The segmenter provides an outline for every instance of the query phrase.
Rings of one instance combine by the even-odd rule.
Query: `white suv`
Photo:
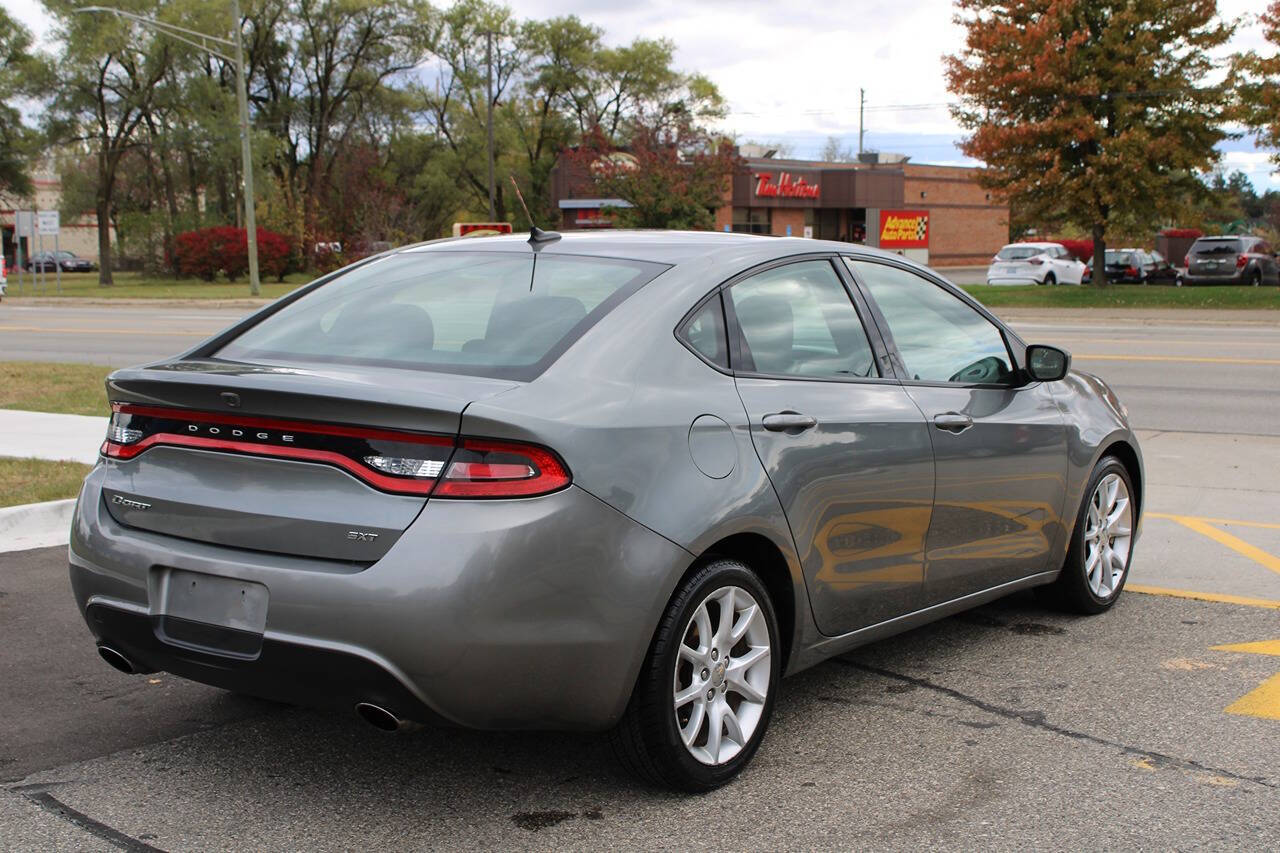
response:
[[[1002,248],[993,259],[987,273],[987,284],[1081,284],[1086,267],[1084,263],[1073,257],[1062,244],[1048,242],[1011,243]]]

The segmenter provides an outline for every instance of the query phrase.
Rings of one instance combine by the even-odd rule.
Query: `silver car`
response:
[[[1069,355],[1051,346],[1030,346],[959,289],[904,258],[849,244],[716,233],[610,232],[444,241],[389,252],[313,282],[176,358],[110,375],[111,422],[101,455],[78,500],[69,554],[73,592],[105,660],[129,674],[159,670],[242,693],[349,711],[386,730],[431,721],[487,729],[610,729],[623,760],[647,780],[700,791],[725,783],[748,763],[763,739],[781,678],[858,646],[1029,587],[1078,612],[1101,613],[1120,596],[1137,534],[1144,476],[1137,442],[1123,406],[1099,378],[1069,370]]]

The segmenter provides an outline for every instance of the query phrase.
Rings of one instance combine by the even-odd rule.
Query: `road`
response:
[[[1224,711],[1268,683],[1280,695],[1280,657],[1216,648],[1280,638],[1280,320],[1252,314],[1224,323],[1010,313],[1013,324],[1030,341],[1062,344],[1116,388],[1139,428],[1148,471],[1148,509],[1128,593],[1108,615],[1085,620],[1045,611],[1029,596],[1018,596],[857,651],[785,681],[768,740],[750,771],[737,783],[705,797],[686,798],[650,791],[618,773],[601,735],[500,734],[431,730],[386,736],[346,716],[267,704],[167,677],[126,677],[102,665],[71,603],[63,548],[0,554],[0,760],[0,849],[455,848],[847,847],[1266,848],[1280,845],[1280,720]],[[234,320],[238,312],[164,308],[16,309],[0,305],[0,357],[132,363],[170,354]]]

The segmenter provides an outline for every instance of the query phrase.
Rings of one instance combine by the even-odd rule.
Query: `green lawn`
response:
[[[1280,310],[1280,287],[1219,286],[1182,287],[1129,285],[1111,285],[1105,288],[1086,286],[1013,286],[963,285],[964,289],[988,307],[1103,308],[1197,308],[1220,309],[1265,309]]]
[[[109,412],[103,381],[112,368],[93,365],[34,362],[0,362],[0,408],[44,412],[106,416]]]
[[[76,497],[83,480],[93,466],[76,462],[0,457],[0,507],[6,507]]]
[[[235,282],[218,281],[210,283],[195,279],[149,278],[134,272],[120,272],[114,274],[115,284],[110,287],[99,287],[97,273],[63,273],[60,293],[56,286],[56,277],[52,272],[47,275],[47,287],[35,288],[32,275],[24,274],[24,286],[19,293],[17,272],[9,272],[7,297],[16,300],[31,296],[57,296],[99,299],[128,298],[222,299],[251,298],[247,279]],[[286,282],[263,281],[261,298],[277,298],[314,278],[302,272],[286,276]]]

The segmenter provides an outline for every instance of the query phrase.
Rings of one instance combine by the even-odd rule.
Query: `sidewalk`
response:
[[[68,460],[91,464],[97,460],[99,449],[106,435],[108,418],[76,415],[42,413],[14,410],[0,410],[0,456],[49,460]]]

